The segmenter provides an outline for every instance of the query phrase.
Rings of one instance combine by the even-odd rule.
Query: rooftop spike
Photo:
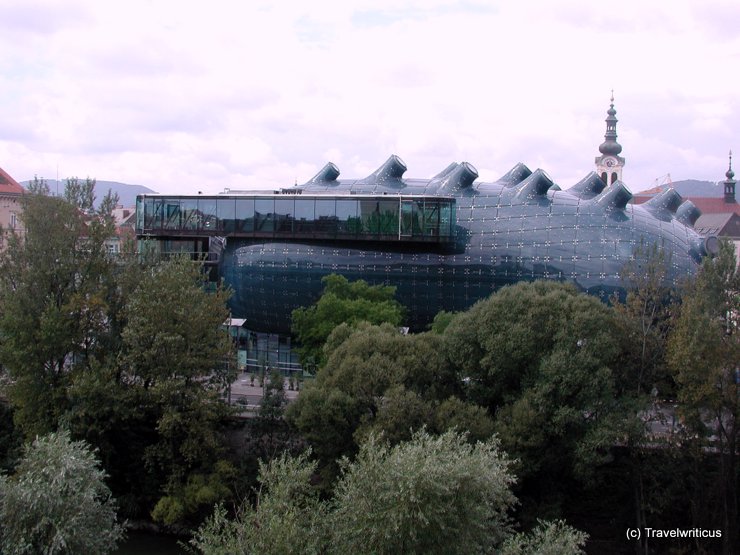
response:
[[[340,174],[340,172],[337,166],[331,162],[328,162],[314,177],[309,180],[306,184],[323,183],[335,181]]]
[[[503,176],[497,181],[503,183],[507,187],[512,187],[520,183],[531,175],[532,175],[532,171],[523,163],[519,162]]]
[[[676,219],[685,225],[692,227],[701,215],[701,212],[692,201],[686,199],[678,208],[676,212]]]
[[[436,180],[444,178],[446,176],[452,171],[459,165],[457,162],[452,162],[441,172],[432,177],[432,180]]]
[[[394,154],[389,157],[380,167],[363,181],[370,182],[380,182],[392,179],[400,180],[407,169],[406,164],[401,159],[401,158]]]
[[[605,209],[624,209],[629,201],[632,199],[632,194],[621,181],[617,181],[606,189],[596,197],[592,201]]]
[[[467,162],[463,162],[457,165],[440,180],[440,184],[438,192],[450,192],[459,189],[471,187],[473,183],[478,177],[478,171],[473,165]]]
[[[541,196],[546,195],[547,191],[553,186],[553,182],[543,170],[537,169],[533,174],[516,186],[516,198],[532,198],[536,196]]]
[[[645,207],[652,210],[667,210],[672,213],[675,213],[683,200],[680,194],[674,188],[670,188],[656,195],[644,204]]]
[[[583,200],[591,199],[601,193],[605,189],[606,185],[596,173],[592,171],[587,176],[566,191]]]
[[[720,245],[717,237],[713,235],[706,236],[708,237],[696,236],[690,239],[690,246],[689,253],[696,261],[701,262],[701,258],[708,255],[712,257],[716,256],[719,252]]]

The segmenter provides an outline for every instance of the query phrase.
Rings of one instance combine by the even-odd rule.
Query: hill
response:
[[[97,180],[95,190],[96,195],[95,206],[97,207],[102,199],[109,190],[119,195],[119,203],[124,207],[131,207],[135,206],[137,194],[151,194],[156,192],[147,187],[140,185],[125,184],[118,182]],[[64,190],[64,180],[47,179],[46,181],[52,194],[57,194],[62,195]],[[30,179],[19,183],[25,188],[29,185]]]
[[[724,196],[724,187],[722,183],[689,179],[686,180],[674,181],[671,186],[683,197],[712,197],[719,198]],[[651,195],[657,192],[657,188],[651,188],[634,194],[638,195]],[[660,190],[664,190],[669,187],[667,184],[660,186]]]

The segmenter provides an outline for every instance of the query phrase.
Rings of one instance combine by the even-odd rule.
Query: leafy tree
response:
[[[118,291],[113,279],[113,264],[104,247],[105,240],[114,232],[111,213],[101,213],[87,218],[74,206],[59,198],[38,194],[24,196],[22,218],[26,231],[24,236],[11,235],[7,248],[0,256],[0,361],[13,379],[7,393],[14,406],[16,422],[27,438],[52,431],[68,406],[67,390],[77,371],[84,371],[95,359],[104,358],[113,333],[108,307]]]
[[[392,325],[373,326],[362,322],[354,328],[346,324],[339,325],[328,339],[325,346],[326,364],[317,374],[315,382],[306,388],[288,410],[286,416],[313,448],[320,461],[320,469],[326,483],[330,482],[339,470],[336,462],[341,456],[353,454],[361,442],[372,433],[381,434],[393,443],[410,439],[413,431],[425,426],[434,431],[443,431],[457,425],[464,432],[469,425],[475,430],[474,439],[486,439],[492,432],[491,420],[484,412],[452,399],[461,389],[443,353],[443,337],[434,333],[403,335]]]
[[[674,290],[666,284],[670,262],[668,253],[657,245],[650,247],[642,245],[636,249],[634,259],[626,264],[623,271],[628,287],[627,295],[624,303],[616,302],[614,306],[618,314],[617,323],[625,341],[622,369],[619,376],[622,380],[618,385],[637,397],[648,395],[654,390],[664,396],[672,394],[674,387],[666,367],[665,356],[666,345],[676,299]]]
[[[310,485],[312,475],[316,467],[315,463],[308,462],[308,453],[295,458],[284,455],[267,463],[260,463],[260,485],[255,506],[244,504],[235,520],[229,520],[223,506],[218,506],[213,515],[196,532],[190,543],[206,555],[239,555],[256,554],[265,555],[314,554],[325,553],[329,530],[326,526],[327,505],[319,499],[318,490]]]
[[[228,414],[228,409],[219,397],[233,379],[232,344],[222,325],[229,315],[225,303],[229,293],[220,288],[213,292],[206,291],[201,266],[183,258],[176,258],[160,263],[144,276],[126,304],[127,324],[122,334],[123,348],[120,356],[121,370],[125,382],[135,389],[139,402],[156,420],[157,441],[146,448],[145,458],[148,470],[164,484],[166,494],[155,509],[154,515],[169,524],[186,518],[193,503],[186,499],[190,475],[204,475],[207,483],[224,475],[217,466],[222,444],[217,424]],[[203,504],[212,504],[213,497],[203,494]]]
[[[668,254],[656,244],[648,247],[642,243],[635,251],[633,259],[625,265],[622,272],[628,291],[623,303],[615,298],[616,326],[615,332],[622,342],[621,363],[615,373],[616,388],[623,417],[620,427],[626,453],[624,471],[631,482],[635,512],[633,526],[642,529],[649,526],[648,518],[656,516],[666,509],[671,500],[665,479],[668,471],[675,482],[680,480],[679,465],[672,464],[655,466],[656,451],[674,458],[677,453],[666,453],[675,449],[668,438],[649,436],[647,424],[660,422],[666,415],[656,409],[657,395],[662,399],[675,396],[675,385],[666,363],[666,346],[677,302],[677,296],[673,288],[668,286],[670,260]],[[638,541],[647,552],[649,540],[644,537]]]
[[[505,538],[509,531],[506,513],[516,500],[509,488],[514,479],[510,472],[508,459],[499,449],[496,440],[470,445],[464,436],[451,431],[436,437],[422,431],[415,434],[411,441],[390,447],[371,437],[361,448],[355,462],[344,460],[342,476],[336,490],[331,525],[333,533],[332,551],[338,553],[484,553]]]
[[[84,182],[75,177],[66,178],[65,186],[64,197],[67,202],[83,211],[92,211],[95,199],[95,195],[94,191],[96,183],[96,179],[86,178]]]
[[[34,554],[102,554],[111,552],[123,535],[123,529],[116,519],[116,505],[104,481],[105,475],[89,446],[84,442],[73,442],[67,432],[59,432],[36,440],[28,447],[15,475],[10,478],[0,476],[0,540],[2,552],[8,555]]]
[[[44,178],[40,178],[35,175],[33,180],[29,182],[27,187],[27,191],[32,194],[39,195],[50,195],[50,190],[48,184]]]
[[[516,501],[510,489],[513,479],[508,458],[501,452],[495,439],[472,445],[463,434],[448,432],[436,437],[420,430],[411,440],[392,447],[372,434],[361,448],[356,460],[343,459],[343,473],[332,499],[323,502],[310,482],[317,465],[309,461],[308,454],[295,458],[284,456],[260,467],[260,488],[255,506],[244,505],[232,521],[221,507],[197,532],[191,544],[207,555],[267,553],[337,553],[376,554],[493,553],[511,533],[507,512]],[[538,553],[531,546],[540,546],[548,542],[561,549],[542,552],[565,555],[567,547],[582,545],[583,536],[561,523],[543,524],[542,531],[535,532],[534,540],[518,536],[512,544],[511,554]]]
[[[355,324],[361,320],[376,324],[387,322],[397,327],[401,324],[403,316],[402,306],[394,299],[395,287],[383,286],[371,286],[362,280],[350,282],[343,276],[332,274],[321,279],[325,285],[320,299],[311,307],[295,309],[292,314],[292,329],[300,344],[299,353],[303,364],[323,365],[324,359],[322,349],[332,330],[342,323]]]
[[[740,334],[738,328],[738,316],[740,312],[740,276],[732,242],[722,241],[718,257],[705,259],[700,272],[684,293],[680,312],[669,340],[668,358],[679,386],[678,394],[679,408],[687,427],[718,451],[720,462],[720,490],[722,495],[723,523],[723,548],[725,553],[735,553],[738,545],[738,436],[740,432],[740,398],[739,394],[740,370]]]
[[[613,368],[619,364],[619,341],[614,335],[614,316],[612,310],[594,298],[577,292],[573,286],[554,282],[539,281],[506,287],[455,318],[445,331],[446,349],[461,378],[467,385],[467,400],[486,408],[493,417],[504,449],[519,460],[518,471],[523,478],[537,478],[532,488],[538,496],[571,476],[585,477],[605,458],[614,442],[614,427],[609,417],[614,403]]]
[[[528,534],[521,533],[507,539],[501,551],[501,555],[585,555],[583,548],[587,539],[587,535],[567,525],[563,520],[550,522],[539,521],[538,526]]]

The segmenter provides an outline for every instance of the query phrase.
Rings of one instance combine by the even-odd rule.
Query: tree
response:
[[[221,509],[199,529],[192,543],[205,554],[299,553],[380,554],[490,553],[510,534],[507,512],[516,501],[510,489],[514,479],[510,472],[508,458],[499,449],[496,440],[471,445],[462,433],[449,432],[437,437],[420,430],[411,440],[392,447],[372,434],[362,446],[356,460],[343,459],[343,473],[332,500],[321,501],[317,489],[311,486],[311,478],[317,466],[305,455],[297,458],[283,457],[261,467],[260,488],[255,506],[243,505],[235,520],[229,520]]]
[[[304,389],[297,401],[289,406],[286,417],[310,444],[319,460],[325,485],[332,481],[338,470],[337,461],[342,456],[354,454],[362,441],[371,434],[382,435],[393,444],[410,439],[414,431],[426,427],[432,431],[444,431],[455,425],[461,431],[474,430],[472,440],[487,439],[493,433],[490,419],[483,411],[454,398],[462,390],[444,354],[443,337],[435,333],[403,335],[391,324],[376,326],[361,322],[355,328],[343,323],[335,329],[325,344],[326,364],[318,372],[314,383]]]
[[[220,287],[213,292],[207,291],[201,266],[185,258],[176,258],[160,263],[144,275],[126,304],[127,322],[122,334],[123,346],[119,359],[124,383],[133,388],[140,407],[156,421],[156,442],[146,447],[145,460],[148,469],[164,487],[166,495],[160,499],[153,513],[156,518],[170,524],[183,520],[194,513],[200,506],[208,506],[228,493],[227,480],[231,470],[227,464],[217,464],[222,451],[222,439],[217,429],[229,410],[220,397],[233,379],[232,344],[223,324],[228,317],[226,302],[229,292]],[[189,492],[199,492],[195,500],[189,499]],[[193,488],[193,479],[204,486]]]
[[[619,340],[614,335],[614,315],[612,310],[593,297],[577,292],[573,286],[550,281],[538,281],[506,287],[457,316],[444,331],[446,352],[461,380],[467,384],[465,400],[486,408],[492,416],[504,450],[518,460],[517,474],[522,477],[522,493],[557,504],[569,479],[586,480],[598,465],[606,461],[617,437],[611,417],[615,399],[612,370],[619,364]]]
[[[628,287],[625,303],[615,302],[614,306],[618,314],[617,322],[626,344],[624,348],[623,369],[620,375],[622,381],[619,385],[636,397],[648,395],[654,390],[665,396],[672,394],[674,388],[671,377],[666,367],[665,356],[666,344],[675,305],[677,300],[673,289],[667,285],[670,262],[669,255],[655,243],[651,248],[641,244],[636,250],[633,260],[626,264],[623,271]]]
[[[585,555],[583,548],[587,539],[587,535],[569,526],[563,521],[546,522],[540,520],[537,527],[528,534],[520,533],[507,539],[501,551],[501,555]]]
[[[76,177],[71,177],[66,179],[64,197],[67,202],[83,211],[92,211],[94,206],[95,196],[94,190],[96,184],[96,180],[89,177],[83,182]]]
[[[722,500],[724,553],[737,553],[738,544],[738,436],[740,432],[740,366],[740,333],[738,320],[740,313],[740,276],[732,242],[723,241],[717,257],[705,259],[699,273],[683,294],[680,312],[669,340],[668,359],[679,387],[678,393],[679,409],[687,427],[703,440],[703,445],[717,451],[720,459],[720,475],[719,486]]]
[[[309,461],[310,452],[294,458],[284,454],[268,463],[260,463],[259,487],[255,507],[245,503],[235,520],[230,520],[222,506],[218,506],[213,514],[196,532],[191,544],[206,555],[263,555],[318,554],[326,552],[329,530],[325,522],[328,506],[320,500],[318,490],[311,486],[311,477],[317,465]]]
[[[58,432],[36,440],[29,446],[14,475],[10,478],[0,476],[0,539],[3,554],[13,555],[45,553],[50,554],[102,554],[111,552],[123,536],[123,529],[116,519],[116,505],[104,481],[105,475],[89,446],[84,441],[72,442],[68,432]]]
[[[16,422],[28,439],[55,430],[60,417],[69,406],[66,391],[76,372],[88,368],[92,361],[105,357],[109,343],[115,335],[109,308],[117,294],[113,276],[113,262],[107,255],[104,243],[114,230],[111,213],[101,213],[87,217],[74,206],[61,199],[41,194],[29,194],[24,197],[22,219],[26,230],[24,236],[11,235],[7,248],[0,256],[0,361],[9,373],[11,380],[8,395],[14,406]]]
[[[510,531],[506,514],[515,501],[510,489],[514,479],[510,472],[508,458],[500,450],[496,440],[470,445],[462,435],[451,431],[436,437],[420,430],[410,441],[391,448],[373,437],[363,444],[355,461],[343,460],[343,475],[336,489],[331,525],[333,533],[332,551],[338,553],[417,553],[422,554],[445,553],[483,553],[501,542]]]
[[[389,323],[396,327],[400,326],[403,316],[402,306],[394,299],[395,287],[385,286],[371,286],[362,280],[350,282],[343,276],[332,274],[321,279],[325,286],[320,299],[311,307],[295,309],[292,314],[292,329],[300,344],[299,351],[302,364],[322,365],[324,361],[322,349],[332,330],[343,322],[352,325],[363,320],[374,324]]]

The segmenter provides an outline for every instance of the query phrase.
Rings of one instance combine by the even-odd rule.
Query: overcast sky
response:
[[[591,171],[605,132],[605,119],[612,88],[619,121],[617,129],[626,162],[623,179],[633,193],[649,187],[669,172],[674,181],[689,178],[716,181],[723,179],[730,147],[740,152],[739,128],[740,4],[737,0],[623,0],[615,3],[590,0],[445,1],[441,0],[282,1],[46,0],[0,0],[0,165],[19,181],[38,175],[48,178],[78,176],[145,185],[161,193],[214,193],[224,190],[284,186],[307,181],[329,160],[337,164],[344,179],[370,175],[390,154],[398,154],[408,165],[407,177],[431,177],[453,161],[468,161],[478,168],[481,180],[494,181],[518,162],[544,170],[565,189]]]

